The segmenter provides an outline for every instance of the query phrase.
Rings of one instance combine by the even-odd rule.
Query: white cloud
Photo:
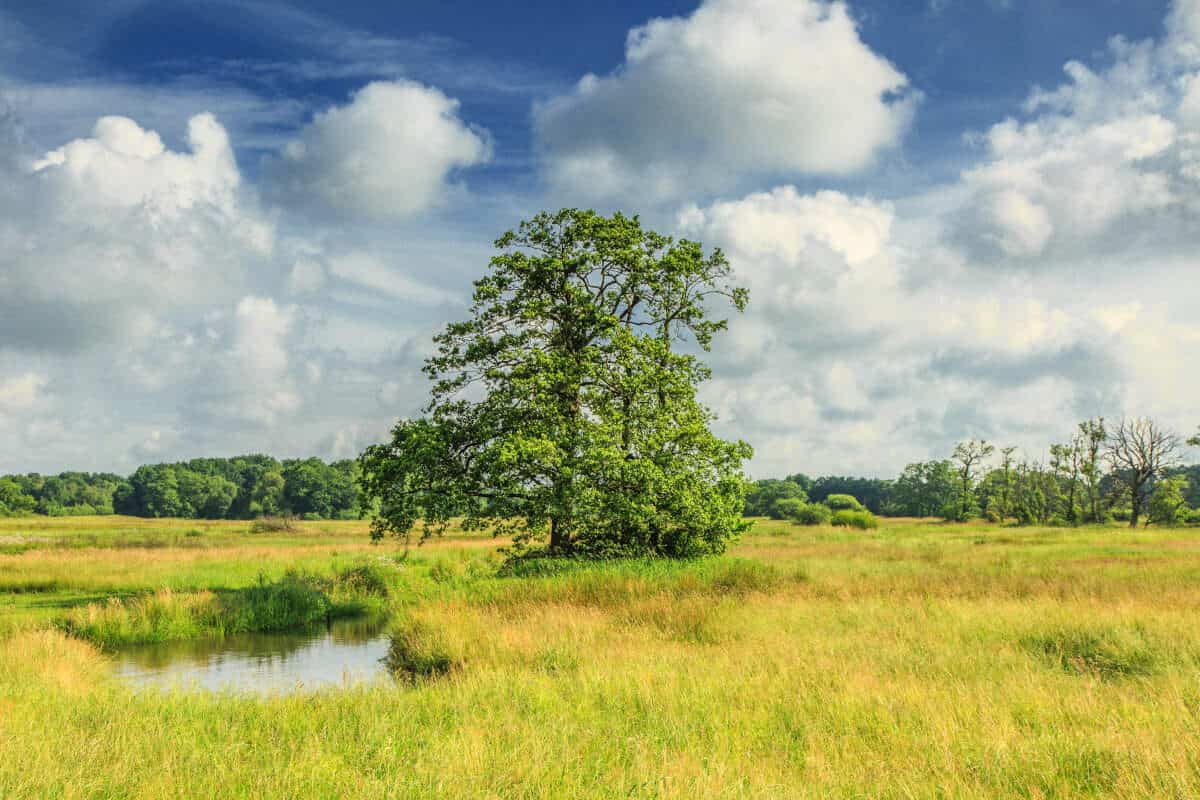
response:
[[[125,118],[105,117],[96,124],[93,137],[76,140],[48,152],[29,165],[9,167],[0,177],[0,350],[68,352],[146,336],[166,313],[179,317],[238,291],[251,277],[251,268],[270,260],[275,243],[274,226],[244,193],[227,134],[213,116],[201,113],[189,122],[188,153],[166,149],[158,135]]]
[[[1194,225],[1200,205],[1200,97],[1195,70],[1175,57],[1192,35],[1181,23],[1187,3],[1178,5],[1172,35],[1164,43],[1111,41],[1108,67],[1098,71],[1076,61],[1065,65],[1068,82],[1052,91],[1035,90],[1025,106],[1026,120],[1008,119],[992,127],[983,138],[987,150],[984,162],[963,172],[963,183],[974,197],[959,220],[959,236],[980,259],[1006,258],[1039,265],[1064,256],[1085,254],[1105,238],[1104,251],[1166,238]]]
[[[31,372],[27,372],[19,376],[0,382],[0,411],[23,411],[31,409],[36,406],[43,391],[49,382],[46,376]]]
[[[379,258],[369,253],[359,251],[329,258],[329,271],[333,275],[371,293],[381,293],[391,298],[423,305],[433,305],[457,303],[462,299],[452,293],[438,288],[391,269]]]
[[[862,42],[846,4],[821,0],[708,0],[689,17],[657,18],[629,32],[623,65],[609,76],[586,75],[571,92],[535,107],[535,128],[551,181],[566,189],[589,196],[634,195],[642,201],[732,188],[746,177],[785,174],[847,175],[868,167],[883,149],[897,145],[907,128],[917,99],[903,74]]]
[[[759,476],[803,470],[888,474],[913,459],[945,455],[956,439],[974,435],[999,436],[1033,448],[1070,429],[1076,417],[1105,412],[1132,366],[1134,355],[1114,345],[1112,327],[1126,312],[1114,308],[1099,317],[1090,314],[1104,290],[1089,291],[966,267],[927,276],[925,262],[938,247],[920,238],[924,220],[911,221],[886,203],[829,192],[804,195],[791,186],[702,207],[690,206],[679,215],[681,232],[727,252],[739,282],[751,289],[749,314],[731,319],[730,343],[714,353],[716,378],[704,395],[721,417],[721,431],[760,445],[752,468]]]
[[[327,212],[380,220],[404,218],[437,205],[444,198],[453,171],[482,163],[490,159],[490,144],[486,133],[463,122],[458,115],[458,103],[434,88],[407,81],[373,82],[356,93],[349,104],[320,112],[280,154],[263,164],[272,197],[286,206],[314,206]]]

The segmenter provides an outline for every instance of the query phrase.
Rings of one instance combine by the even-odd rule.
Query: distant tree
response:
[[[1105,455],[1113,477],[1124,496],[1129,500],[1131,509],[1130,528],[1137,527],[1154,481],[1177,464],[1180,439],[1176,434],[1159,426],[1156,422],[1148,418],[1122,419],[1118,427],[1112,432]]]
[[[858,499],[865,507],[875,513],[881,513],[888,502],[891,489],[891,481],[859,477],[823,476],[811,482],[811,487],[808,493],[812,502],[824,502],[830,495],[837,494],[851,495]]]
[[[1181,475],[1159,479],[1155,484],[1147,505],[1147,524],[1154,524],[1164,526],[1174,526],[1184,521],[1189,510],[1186,497],[1189,482],[1186,477]]]
[[[249,515],[255,517],[264,515],[271,516],[278,515],[284,511],[286,482],[281,466],[263,471],[253,485],[248,511]]]
[[[238,486],[231,481],[216,474],[207,474],[180,467],[175,470],[177,488],[179,499],[179,516],[190,518],[217,519],[225,518],[238,492]]]
[[[337,490],[334,484],[338,477],[330,466],[317,458],[284,461],[283,474],[285,482],[283,496],[285,509],[300,516],[329,518],[333,516],[337,505]]]
[[[1188,439],[1187,444],[1191,446],[1200,447],[1200,431],[1198,431],[1197,434]]]
[[[940,515],[946,507],[954,502],[955,492],[955,474],[951,462],[943,460],[909,464],[892,486],[887,511],[891,516],[905,516],[928,517]]]
[[[790,478],[785,480],[767,479],[756,481],[747,491],[744,515],[749,516],[766,516],[776,519],[783,519],[787,515],[776,508],[779,501],[787,499],[795,499],[803,503],[808,499],[804,489]]]
[[[133,487],[134,505],[138,516],[153,517],[186,517],[187,509],[179,495],[178,479],[174,466],[167,464],[140,466],[128,480]]]
[[[801,515],[809,504],[803,500],[795,497],[777,499],[772,506],[772,519],[790,519],[795,520]]]
[[[1000,449],[1001,459],[995,481],[995,514],[1001,523],[1013,516],[1013,499],[1015,480],[1015,462],[1013,456],[1017,448],[1011,446]],[[991,504],[989,502],[989,510],[993,510]]]
[[[1053,444],[1050,449],[1050,466],[1061,487],[1060,496],[1063,502],[1060,514],[1062,521],[1076,524],[1080,522],[1082,515],[1078,500],[1085,450],[1085,444],[1080,433],[1076,433],[1069,444]]]
[[[785,480],[798,485],[804,490],[806,494],[810,494],[814,486],[814,480],[804,473],[796,473],[786,477]]]
[[[9,478],[2,478],[0,482],[0,517],[9,516],[21,516],[33,513],[36,506],[36,499],[25,492],[20,484]]]
[[[1108,434],[1103,417],[1088,420],[1079,424],[1077,438],[1080,444],[1080,471],[1083,479],[1087,521],[1094,523],[1098,523],[1104,520],[1104,515],[1100,509],[1104,493],[1102,486],[1104,475],[1102,459],[1107,444]]]
[[[964,521],[974,516],[977,507],[974,489],[982,464],[994,451],[994,446],[983,440],[970,440],[956,444],[952,459],[955,465],[957,476],[955,505],[945,514],[949,518]]]
[[[467,527],[514,534],[518,547],[543,539],[556,554],[692,556],[718,552],[743,528],[744,484],[740,465],[752,453],[747,443],[720,441],[710,430],[712,415],[696,398],[696,386],[710,374],[699,358],[675,345],[684,340],[705,351],[726,322],[709,316],[720,301],[744,309],[747,292],[731,285],[732,271],[723,254],[644,230],[637,218],[568,209],[539,215],[498,239],[488,274],[476,282],[470,319],[447,326],[424,370],[434,382],[426,418],[399,422],[390,443],[368,449],[360,460],[367,501],[380,504],[372,535],[407,535],[421,516],[424,536],[440,532],[450,517],[465,509]]]
[[[1056,512],[1060,506],[1061,488],[1057,477],[1053,471],[1048,470],[1039,462],[1023,461],[1016,466],[1013,497],[1013,514],[1020,525],[1045,525],[1055,521]]]

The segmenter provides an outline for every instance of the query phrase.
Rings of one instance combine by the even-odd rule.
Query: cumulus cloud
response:
[[[93,137],[75,140],[24,165],[9,165],[0,178],[0,349],[64,353],[152,333],[167,309],[193,308],[244,282],[250,265],[269,259],[275,243],[274,227],[240,191],[240,176],[225,129],[209,114],[192,117],[188,131],[189,152],[167,150],[159,136],[126,118],[105,117],[96,124]]]
[[[434,88],[407,81],[373,82],[356,93],[349,104],[320,112],[278,156],[265,161],[264,172],[272,198],[287,206],[314,207],[327,213],[381,220],[401,219],[439,204],[446,192],[453,172],[488,161],[491,149],[487,133],[466,124],[458,115],[459,103]]]
[[[1142,313],[1140,308],[1106,307],[1106,287],[1091,289],[978,270],[964,263],[929,280],[912,280],[938,245],[920,239],[924,220],[909,220],[888,203],[831,192],[804,194],[788,186],[742,198],[685,208],[679,219],[680,232],[726,250],[740,282],[751,289],[751,315],[731,320],[731,347],[716,352],[716,378],[705,394],[721,418],[722,430],[761,444],[753,468],[756,474],[780,474],[802,468],[885,474],[916,458],[946,455],[954,440],[973,435],[996,435],[1034,449],[1069,430],[1077,417],[1120,411],[1121,389],[1138,368],[1136,352],[1120,341],[1120,329]]]
[[[1025,106],[1025,120],[1010,118],[992,127],[981,139],[987,151],[984,162],[963,172],[963,183],[973,198],[959,219],[959,237],[978,259],[1030,264],[1085,253],[1103,239],[1108,250],[1174,238],[1193,225],[1200,210],[1200,94],[1196,70],[1200,63],[1181,58],[1196,41],[1194,3],[1182,2],[1177,5],[1163,43],[1111,41],[1107,67],[1097,70],[1074,60],[1064,67],[1068,82],[1053,90],[1034,90]]]
[[[628,33],[624,63],[608,76],[585,75],[570,92],[535,107],[535,129],[551,182],[580,194],[606,196],[636,193],[642,200],[729,189],[746,177],[785,174],[845,175],[867,168],[883,149],[897,145],[909,124],[917,97],[904,74],[862,42],[846,4],[821,0],[707,0],[692,16],[654,19]]]

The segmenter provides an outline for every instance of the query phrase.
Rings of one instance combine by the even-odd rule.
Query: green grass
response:
[[[295,532],[250,534],[245,524],[215,524],[197,536],[184,535],[195,523],[110,520],[65,520],[15,534],[16,521],[0,521],[0,538],[37,535],[37,545],[0,555],[0,798],[135,798],[436,797],[835,798],[1015,797],[1193,798],[1200,793],[1200,537],[1191,530],[1028,529],[886,520],[870,530],[760,522],[726,558],[686,563],[650,561],[590,564],[538,560],[503,569],[494,542],[457,536],[405,554],[396,545],[371,546],[362,523],[305,523]],[[334,603],[358,602],[396,615],[391,660],[403,681],[268,698],[181,692],[134,692],[114,679],[108,660],[95,645],[61,632],[62,621],[111,608],[120,620],[162,613],[149,629],[194,623],[195,611],[282,581],[289,570],[305,573],[305,586]]]

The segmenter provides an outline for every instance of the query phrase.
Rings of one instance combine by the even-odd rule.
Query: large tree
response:
[[[1147,418],[1123,419],[1110,436],[1105,456],[1110,466],[1112,476],[1131,503],[1130,528],[1137,526],[1155,480],[1162,477],[1177,464],[1180,439],[1176,434],[1159,426],[1155,421]]]
[[[466,527],[514,535],[518,547],[547,538],[550,552],[599,555],[646,554],[685,556],[720,552],[745,525],[741,520],[745,486],[740,464],[752,453],[747,443],[721,441],[708,429],[713,415],[695,399],[696,386],[710,375],[693,351],[706,350],[726,322],[709,315],[718,302],[743,310],[748,294],[731,284],[731,267],[719,249],[706,253],[699,243],[675,240],[641,228],[638,218],[568,209],[539,215],[498,239],[489,272],[476,282],[470,319],[446,327],[424,369],[432,381],[432,396],[424,418],[399,422],[390,443],[370,448],[361,457],[363,491],[379,505],[372,535],[408,535],[420,518],[424,536],[443,530],[450,517],[464,514]]]

